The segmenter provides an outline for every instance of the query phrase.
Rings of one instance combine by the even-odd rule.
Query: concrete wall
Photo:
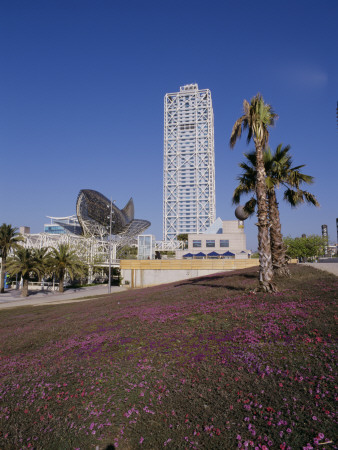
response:
[[[248,259],[244,260],[121,260],[120,265],[123,284],[127,281],[132,288],[140,288],[183,280],[211,274],[221,272],[256,266],[258,267],[259,262],[258,259]]]

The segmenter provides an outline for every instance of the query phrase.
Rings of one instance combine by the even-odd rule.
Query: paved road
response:
[[[301,263],[311,267],[329,272],[337,276],[338,276],[338,263],[336,262],[329,263],[327,262],[320,262],[316,263]]]
[[[6,290],[5,294],[0,294],[0,309],[17,307],[20,306],[33,306],[53,304],[69,303],[77,301],[85,301],[84,297],[108,294],[108,286],[91,286],[89,287],[74,289],[68,289],[63,293],[47,291],[30,291],[30,294],[27,298],[21,297],[21,290],[12,289]],[[124,291],[126,287],[112,286],[111,291],[112,293]]]

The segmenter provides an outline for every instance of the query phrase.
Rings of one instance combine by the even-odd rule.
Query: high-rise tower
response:
[[[214,151],[214,121],[210,89],[199,90],[197,84],[190,84],[179,88],[181,92],[166,94],[164,100],[164,164],[163,181],[164,185],[163,220],[163,238],[166,242],[175,240],[177,235],[183,233],[201,233],[215,221],[215,174]]]

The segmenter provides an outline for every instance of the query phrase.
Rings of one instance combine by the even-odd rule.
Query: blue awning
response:
[[[204,253],[200,252],[199,253],[194,255],[196,258],[196,256],[199,257],[205,257],[206,255]]]
[[[188,253],[182,256],[185,258],[193,257],[194,255],[190,253]]]
[[[210,253],[209,252],[207,256],[220,256],[220,254],[214,251]]]
[[[223,256],[235,256],[235,254],[229,251],[228,251],[224,253],[223,252]]]

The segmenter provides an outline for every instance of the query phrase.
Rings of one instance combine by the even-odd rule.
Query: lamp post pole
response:
[[[111,291],[111,262],[112,264],[111,255],[111,243],[112,225],[112,200],[111,198],[110,213],[110,225],[109,244],[109,271],[108,292],[110,295]]]
[[[3,267],[2,256],[2,254],[0,258],[1,260],[0,275],[0,280],[2,276]],[[5,285],[5,279],[4,282],[3,289]]]

